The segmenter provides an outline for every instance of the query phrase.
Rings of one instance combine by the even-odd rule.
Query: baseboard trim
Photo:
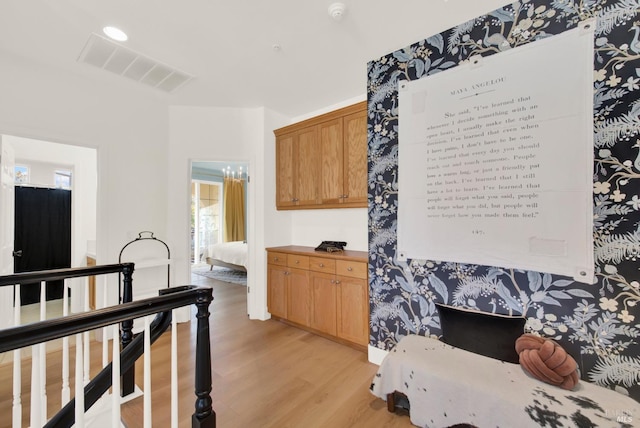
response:
[[[388,351],[375,347],[368,345],[368,358],[369,362],[370,362],[377,365],[381,365],[382,362],[385,357],[388,353]]]

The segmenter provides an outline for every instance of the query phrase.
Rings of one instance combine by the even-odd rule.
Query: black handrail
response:
[[[129,270],[133,271],[134,267],[134,263],[120,263],[115,264],[95,266],[47,270],[43,271],[17,273],[12,275],[0,276],[0,286],[6,286],[27,283],[46,281],[62,280],[68,278],[81,277],[124,272]]]
[[[211,290],[207,288],[188,286],[162,296],[154,297],[83,313],[77,313],[49,320],[41,321],[0,330],[0,353],[9,351],[95,329],[128,320],[158,313],[164,311],[196,303],[199,298],[206,298],[205,295],[211,294]]]
[[[134,263],[128,263],[122,263],[87,267],[67,268],[30,272],[19,273],[0,277],[0,286],[12,286],[18,284],[27,284],[31,283],[35,286],[37,282],[46,281],[63,280],[69,278],[92,276],[114,273],[122,274],[123,278],[124,298],[121,304],[133,301],[132,281],[132,277],[134,269]],[[122,382],[121,395],[125,396],[133,393],[135,386],[135,371],[133,369],[122,372]],[[133,338],[133,319],[122,320],[121,333],[121,339],[123,348],[127,346]]]

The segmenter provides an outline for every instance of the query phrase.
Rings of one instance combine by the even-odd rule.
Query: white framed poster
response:
[[[399,82],[398,255],[403,258],[449,261],[538,271],[570,276],[581,282],[592,283],[594,270],[592,228],[593,140],[593,22],[585,21],[578,28],[486,57],[475,57],[457,67],[413,81]]]

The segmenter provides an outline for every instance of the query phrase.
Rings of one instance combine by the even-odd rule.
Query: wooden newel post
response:
[[[197,311],[196,353],[195,392],[197,397],[195,403],[195,411],[192,417],[192,428],[216,428],[216,416],[212,406],[212,400],[210,394],[212,390],[211,361],[210,339],[209,326],[209,317],[210,313],[208,309],[210,304],[213,299],[212,294],[212,289],[202,289],[203,293],[198,298],[196,303]]]
[[[127,303],[132,302],[133,298],[132,293],[132,279],[134,268],[134,263],[126,263],[122,271],[123,279],[123,288],[122,303]],[[135,367],[133,366],[121,375],[121,396],[124,397],[134,392],[135,388]],[[121,338],[122,350],[133,341],[133,319],[121,322]]]

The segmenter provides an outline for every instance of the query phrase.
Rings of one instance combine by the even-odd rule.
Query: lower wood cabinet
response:
[[[310,322],[310,300],[311,290],[309,282],[309,272],[301,269],[290,268],[287,275],[288,284],[287,305],[287,319],[304,326],[309,326]]]
[[[367,345],[369,341],[369,315],[368,281],[365,279],[341,276],[337,276],[337,281],[336,311],[337,319],[337,336],[346,340]]]
[[[335,336],[337,335],[337,287],[335,275],[323,273],[318,273],[314,272],[311,277],[312,289],[312,304],[311,327],[325,333]]]
[[[275,265],[268,265],[268,308],[272,315],[278,317],[287,318],[287,292],[288,288],[287,283],[287,271],[286,267]]]
[[[268,309],[273,317],[294,325],[364,350],[369,342],[369,308],[367,270],[367,253],[358,251],[346,251],[340,254],[315,252],[311,247],[288,246],[268,249]]]

